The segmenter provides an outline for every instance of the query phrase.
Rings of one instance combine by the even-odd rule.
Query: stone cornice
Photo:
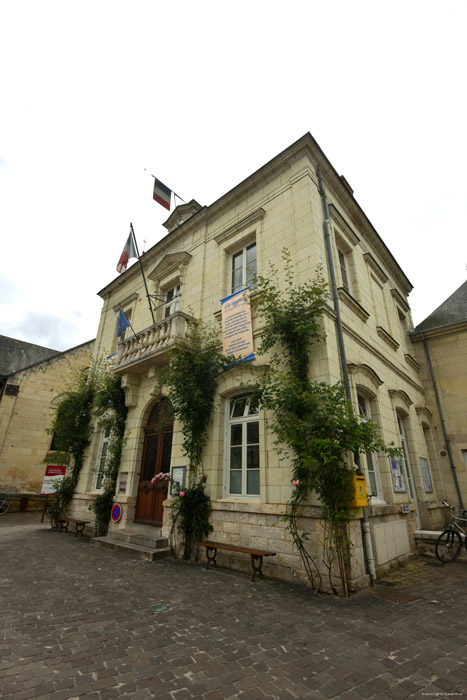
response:
[[[330,204],[329,209],[330,217],[347,237],[354,247],[360,242],[360,239],[333,204]]]

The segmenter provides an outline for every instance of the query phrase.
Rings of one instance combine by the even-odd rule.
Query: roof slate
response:
[[[43,361],[60,354],[60,351],[55,350],[12,338],[0,335],[0,376],[7,376],[33,364]]]
[[[432,330],[436,328],[441,328],[465,322],[467,322],[467,280],[449,297],[411,332],[415,333]]]

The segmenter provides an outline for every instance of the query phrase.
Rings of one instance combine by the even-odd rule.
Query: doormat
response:
[[[388,600],[392,602],[401,603],[407,603],[415,601],[419,599],[418,597],[410,594],[405,593],[401,591],[393,590],[383,590],[385,591],[376,592],[376,595],[381,598]]]

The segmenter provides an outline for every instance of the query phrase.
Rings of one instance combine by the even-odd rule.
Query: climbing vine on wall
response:
[[[87,370],[75,372],[64,392],[56,397],[52,405],[55,411],[51,427],[47,430],[48,434],[53,434],[56,451],[51,460],[51,455],[47,455],[47,461],[68,466],[66,475],[56,490],[58,497],[57,503],[49,511],[52,517],[57,517],[67,511],[73,497],[84,461],[86,450],[90,443],[93,430],[92,425],[92,409],[102,370],[100,364],[93,362]]]
[[[226,360],[219,347],[219,334],[217,329],[201,324],[192,324],[189,340],[175,349],[171,355],[167,369],[160,375],[159,384],[167,386],[175,415],[181,421],[183,437],[182,448],[188,459],[188,485],[172,502],[172,520],[174,529],[176,524],[182,538],[184,558],[188,559],[192,554],[196,541],[205,538],[212,529],[209,521],[211,510],[210,499],[205,490],[205,477],[202,462],[202,453],[208,437],[208,425],[213,413],[217,378],[224,369]]]
[[[313,345],[325,341],[321,323],[327,300],[327,285],[319,267],[313,281],[296,284],[290,254],[285,249],[283,253],[284,267],[282,282],[277,268],[271,265],[268,277],[258,276],[256,292],[251,302],[264,321],[259,354],[270,353],[270,369],[258,382],[255,390],[260,406],[270,411],[273,417],[271,427],[276,439],[276,446],[282,459],[289,459],[292,463],[292,494],[286,506],[285,518],[313,590],[319,590],[321,585],[319,567],[307,548],[308,533],[299,528],[299,517],[310,493],[315,492],[319,499],[324,530],[324,564],[328,568],[331,587],[336,591],[332,578],[333,563],[337,560],[343,585],[347,581],[350,555],[349,522],[351,517],[349,505],[353,491],[353,471],[347,464],[352,453],[390,451],[379,438],[376,426],[370,421],[361,421],[347,401],[342,384],[331,385],[310,380],[310,352]]]
[[[111,430],[111,436],[105,468],[102,494],[98,495],[91,505],[96,515],[96,533],[100,535],[106,533],[110,516],[124,440],[124,434],[127,411],[123,389],[121,387],[121,377],[107,372],[104,360],[94,361],[88,371],[75,374],[66,390],[55,399],[54,406],[56,410],[52,424],[48,432],[54,435],[56,450],[53,462],[68,465],[67,474],[56,489],[58,500],[49,510],[49,514],[54,518],[66,513],[72,501],[93,431],[93,417],[97,417],[100,423],[109,426]]]
[[[125,442],[124,434],[128,409],[125,404],[125,395],[121,385],[121,376],[108,373],[103,373],[95,398],[94,413],[100,423],[110,428],[110,438],[103,478],[103,492],[97,495],[90,507],[94,511],[96,518],[95,524],[96,536],[104,536],[107,532],[115,495],[122,452]]]

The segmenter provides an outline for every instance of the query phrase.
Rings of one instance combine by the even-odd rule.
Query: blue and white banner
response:
[[[254,358],[253,335],[252,330],[251,309],[249,301],[249,293],[248,288],[237,292],[221,300],[222,320],[223,350],[225,355],[234,357],[243,360],[251,360]]]

